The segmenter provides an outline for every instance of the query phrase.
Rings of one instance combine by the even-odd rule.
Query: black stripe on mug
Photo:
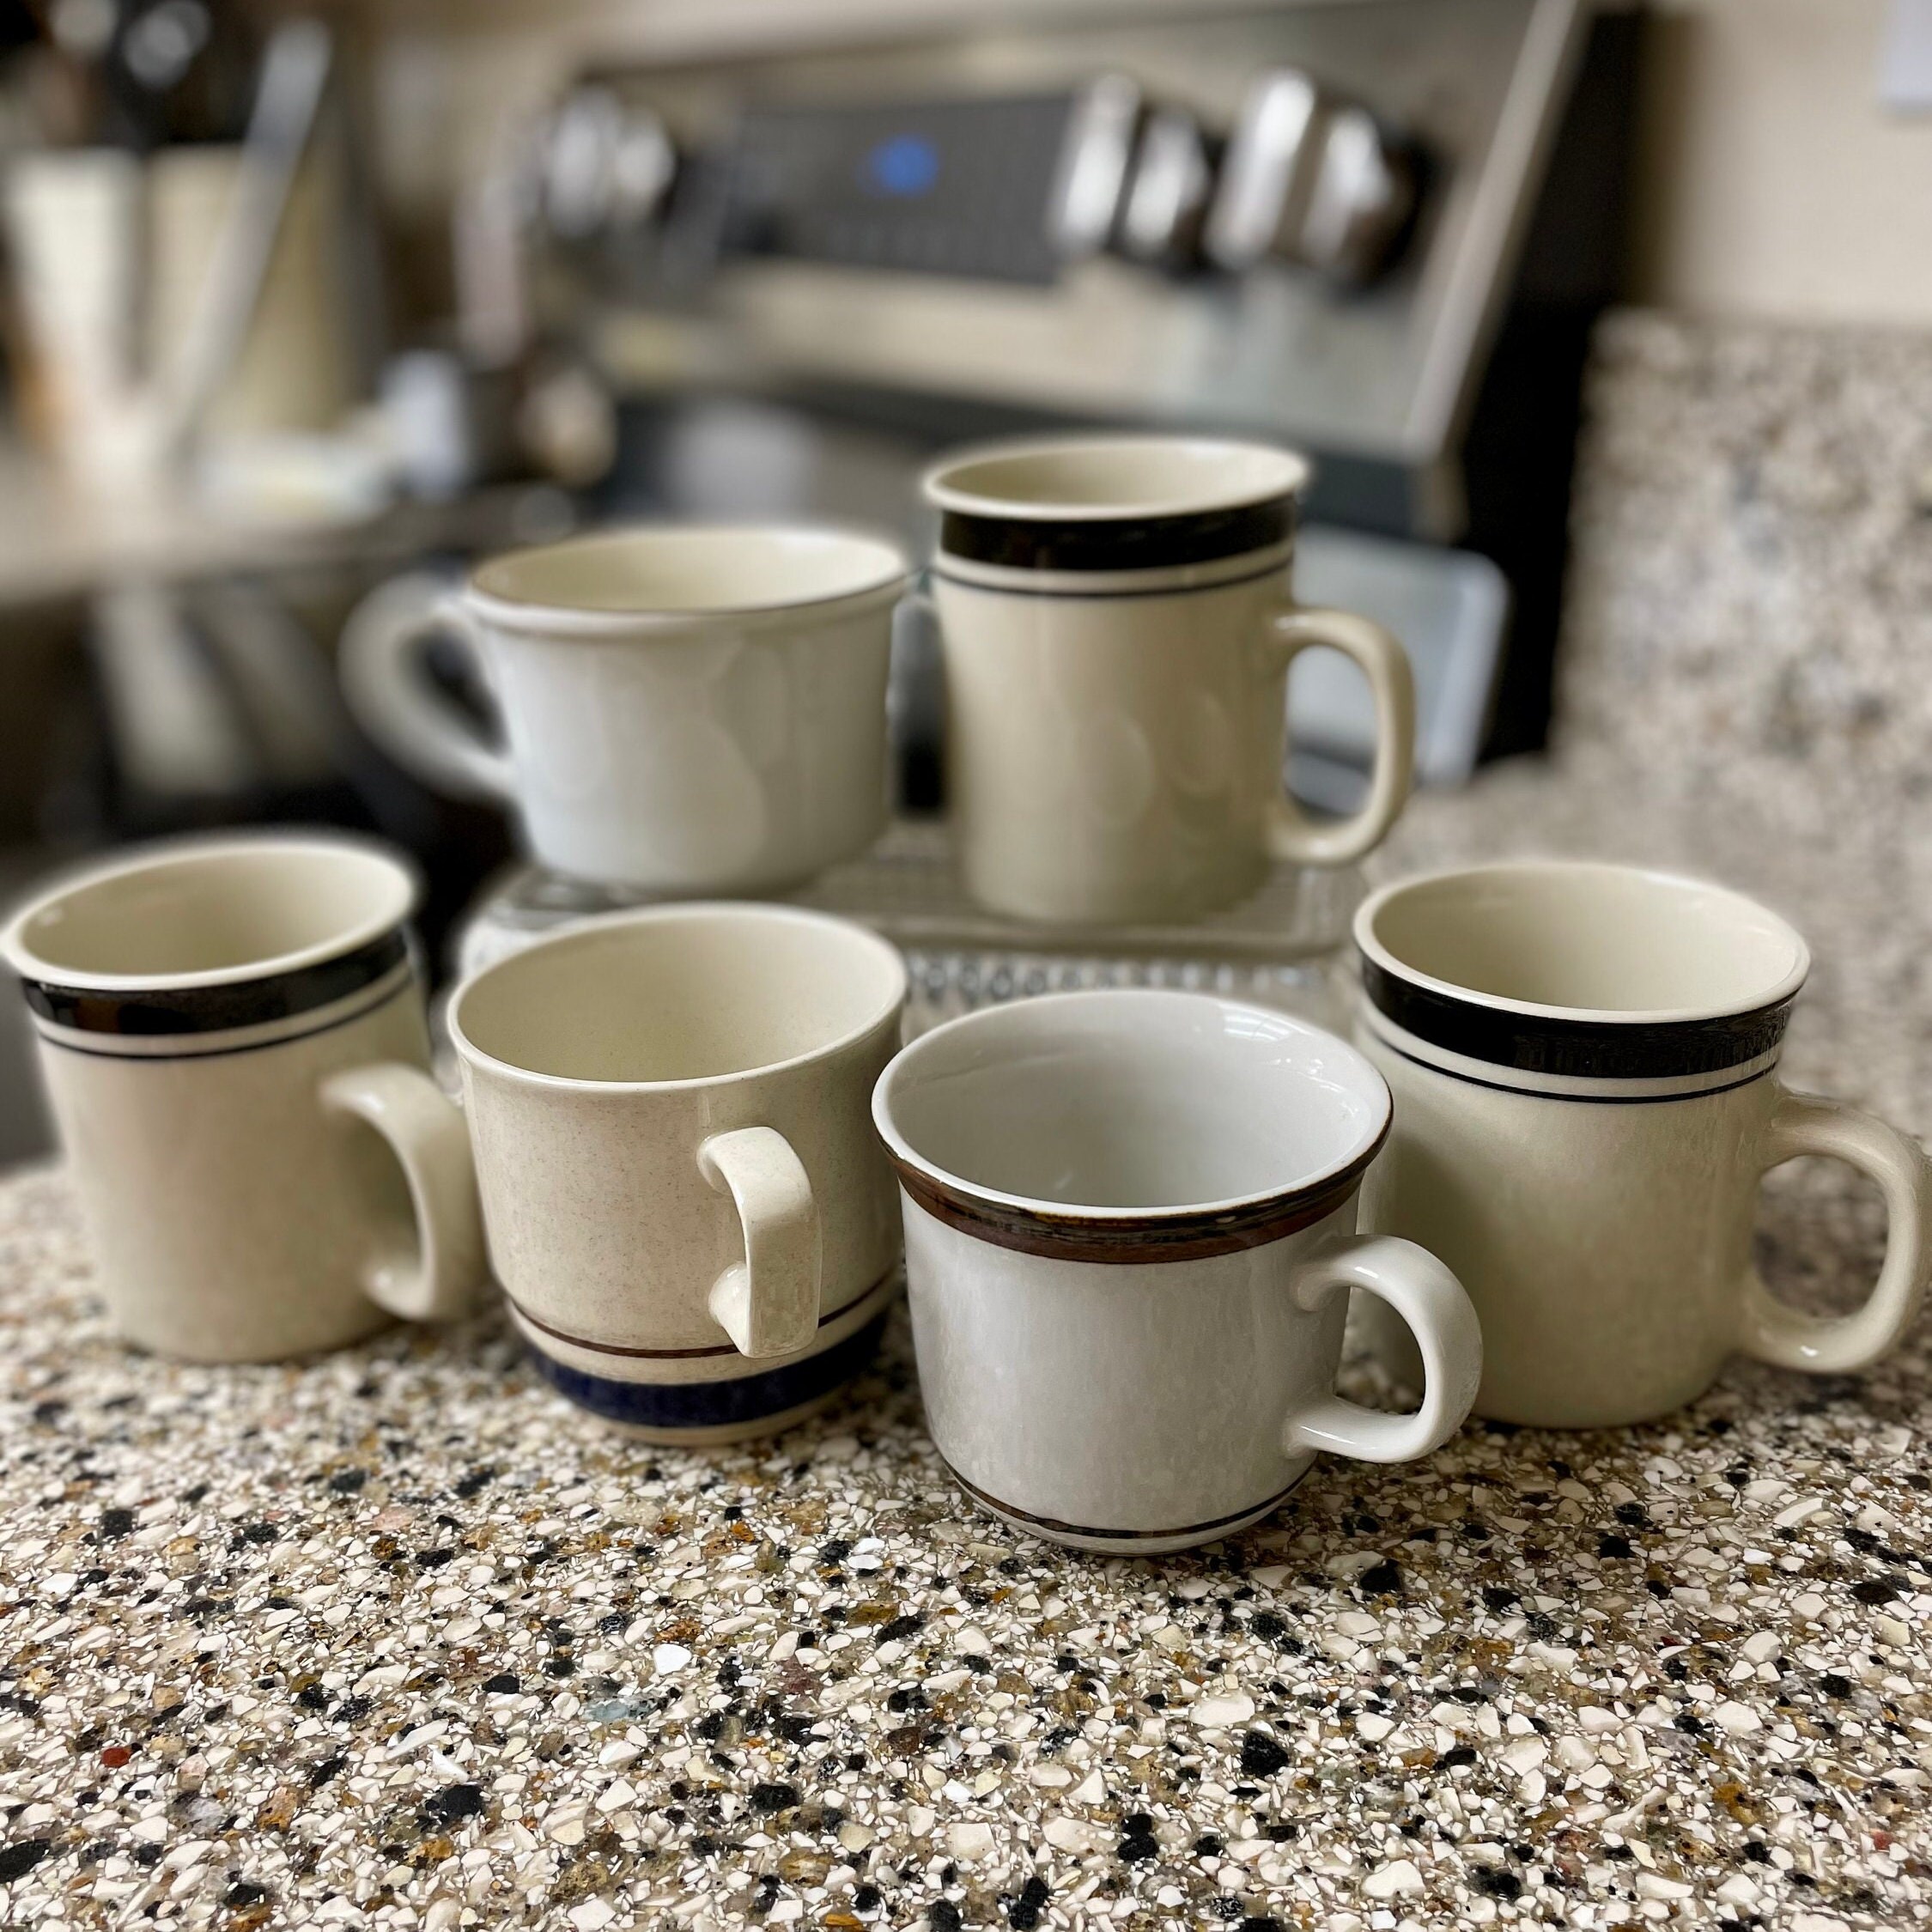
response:
[[[1666,1021],[1589,1019],[1556,1015],[1530,1015],[1495,1008],[1414,983],[1364,956],[1361,960],[1364,994],[1374,1009],[1417,1039],[1465,1058],[1512,1070],[1566,1077],[1617,1079],[1652,1079],[1718,1072],[1749,1064],[1780,1046],[1796,996],[1744,1013]]]
[[[1209,562],[1282,544],[1294,532],[1295,499],[1285,495],[1260,503],[1157,517],[1057,520],[945,511],[939,545],[942,554],[964,561],[1018,569],[1094,573],[1145,570]]]
[[[398,926],[354,951],[270,976],[218,985],[126,992],[83,988],[33,981],[22,982],[27,1005],[41,1019],[75,1031],[125,1037],[167,1037],[225,1032],[282,1021],[335,1004],[378,982],[410,957],[407,928]]]

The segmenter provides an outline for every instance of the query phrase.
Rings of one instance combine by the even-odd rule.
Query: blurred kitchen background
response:
[[[1318,459],[1298,588],[1383,618],[1411,647],[1421,690],[1420,770],[1437,787],[1571,737],[1718,732],[1809,756],[1822,737],[1870,769],[1918,769],[1924,669],[1932,497],[1932,0],[366,0],[302,9],[219,0],[16,0],[0,5],[0,902],[56,859],[125,838],[241,822],[326,821],[381,832],[422,860],[432,945],[513,848],[499,811],[427,792],[359,732],[339,697],[333,660],[348,614],[398,572],[454,576],[477,553],[624,516],[810,514],[892,526],[925,547],[909,482],[934,448],[966,438],[1065,422],[1202,427],[1291,441]],[[1367,704],[1345,666],[1299,665],[1292,700],[1296,788],[1316,804],[1348,805],[1368,749]],[[929,811],[943,797],[932,640],[909,622],[896,643],[894,712],[902,805]],[[0,1165],[45,1144],[12,1010],[0,1017]],[[1646,702],[1659,679],[1704,692],[1704,709]]]

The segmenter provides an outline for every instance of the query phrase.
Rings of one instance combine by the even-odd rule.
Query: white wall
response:
[[[1640,300],[1698,313],[1766,319],[1932,325],[1932,115],[1902,115],[1880,105],[1877,83],[1886,0],[1655,0],[1647,82],[1633,291]]]

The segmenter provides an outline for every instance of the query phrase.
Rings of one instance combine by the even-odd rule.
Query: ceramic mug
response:
[[[947,781],[964,885],[987,908],[1030,920],[1072,925],[1183,920],[1234,902],[1260,885],[1273,862],[1331,867],[1359,859],[1382,839],[1400,811],[1411,781],[1415,700],[1408,662],[1398,641],[1374,623],[1343,611],[1297,609],[1289,592],[1297,501],[1309,473],[1301,458],[1269,446],[1188,438],[1087,437],[975,448],[945,459],[924,478],[925,495],[941,513],[932,587],[941,627],[947,711]],[[1363,669],[1376,703],[1377,749],[1368,799],[1352,817],[1320,823],[1306,817],[1284,787],[1288,667],[1297,653],[1318,645],[1342,651]]]
[[[344,628],[341,665],[344,690],[365,728],[406,765],[450,790],[513,802],[536,860],[554,870],[588,880],[673,895],[756,893],[799,884],[835,862],[862,853],[884,828],[888,801],[885,695],[893,612],[909,577],[907,559],[887,541],[831,529],[665,526],[610,532],[510,553],[483,563],[453,598],[437,579],[404,577],[372,593]],[[477,662],[501,712],[508,745],[500,750],[420,675],[416,646],[446,628]]]
[[[343,837],[258,835],[193,839],[138,850],[67,877],[19,910],[0,939],[0,955],[24,981],[45,1079],[117,1328],[127,1339],[155,1352],[204,1361],[268,1360],[348,1344],[398,1316],[437,1320],[463,1312],[484,1273],[482,1235],[465,1121],[431,1080],[422,978],[407,924],[417,896],[415,876],[387,853]]]
[[[1674,1410],[1704,1392],[1734,1349],[1783,1367],[1831,1373],[1863,1368],[1892,1347],[1917,1308],[1925,1282],[1932,1170],[1916,1144],[1845,1104],[1787,1091],[1775,1072],[1788,1019],[1809,966],[1806,945],[1784,920],[1735,891],[1659,872],[1604,864],[1540,862],[1494,865],[1391,884],[1363,903],[1354,926],[1364,977],[1358,1038],[1395,1093],[1394,1134],[1363,1189],[1364,1224],[1425,1242],[1455,1269],[1481,1316],[1486,1346],[1477,1412],[1496,1419],[1566,1428],[1633,1423]],[[1803,1155],[1831,1155],[1868,1174],[1883,1192],[1890,1219],[1886,1255],[1873,1295],[1856,1314],[1825,1321],[1791,1309],[1768,1292],[1753,1263],[1750,1241],[1759,1179],[1767,1170]],[[1385,1357],[1400,1374],[1405,1360],[1397,1339]]]
[[[899,1243],[891,1176],[868,1126],[867,1097],[898,1042],[907,976],[896,951],[863,928],[826,916],[775,906],[695,904],[592,920],[547,938],[465,981],[450,1005],[494,1269],[539,1370],[567,1398],[660,1442],[722,1441],[782,1429],[829,1399],[871,1357],[896,1284]]]
[[[1480,1372],[1481,1337],[1468,1303],[1443,1265],[1412,1242],[1354,1234],[1357,1188],[1389,1128],[1389,1093],[1372,1066],[1346,1043],[1288,1015],[1191,993],[1127,989],[1043,996],[969,1014],[930,1031],[896,1057],[877,1086],[872,1112],[901,1180],[910,1305],[920,1383],[934,1442],[969,1495],[1012,1526],[1079,1549],[1154,1554],[1218,1539],[1268,1516],[1303,1477],[1319,1449],[1385,1463],[1427,1455],[1461,1426]],[[1334,1394],[1349,1287],[1383,1298],[1413,1330],[1427,1367],[1418,1413],[1379,1415]]]

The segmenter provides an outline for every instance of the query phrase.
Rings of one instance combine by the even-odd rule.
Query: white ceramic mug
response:
[[[1030,920],[1072,925],[1186,919],[1234,902],[1260,885],[1273,862],[1332,866],[1357,860],[1380,842],[1400,812],[1412,779],[1413,683],[1402,647],[1382,628],[1348,612],[1297,609],[1289,592],[1297,501],[1309,473],[1300,457],[1266,446],[1190,438],[1084,437],[973,449],[945,459],[925,477],[925,495],[942,513],[933,587],[942,629],[948,722],[947,784],[964,884],[988,908]],[[1285,791],[1286,678],[1294,656],[1317,645],[1341,650],[1363,669],[1374,699],[1379,741],[1368,799],[1351,818],[1316,823]]]
[[[660,526],[611,532],[511,553],[483,563],[453,598],[434,579],[405,577],[372,593],[345,627],[340,661],[344,690],[363,726],[404,763],[450,790],[513,802],[538,860],[579,878],[673,895],[756,893],[795,885],[869,847],[884,828],[889,803],[885,696],[893,611],[909,579],[903,553],[879,538],[827,529]],[[473,654],[501,713],[507,749],[498,749],[422,677],[414,650],[424,634],[444,626]]]
[[[1919,1147],[1893,1128],[1840,1103],[1788,1091],[1775,1072],[1788,1018],[1809,965],[1805,943],[1784,920],[1735,891],[1659,872],[1602,864],[1534,862],[1491,866],[1391,884],[1363,903],[1354,927],[1364,977],[1358,1037],[1395,1093],[1395,1132],[1363,1189],[1364,1224],[1424,1242],[1455,1269],[1481,1315],[1486,1347],[1478,1413],[1522,1424],[1582,1427],[1632,1423],[1675,1409],[1704,1392],[1734,1349],[1784,1367],[1829,1373],[1863,1368],[1892,1347],[1916,1309],[1926,1280],[1932,1171]],[[1873,1295],[1856,1314],[1824,1321],[1792,1309],[1769,1293],[1752,1262],[1751,1231],[1762,1173],[1801,1155],[1833,1156],[1868,1174],[1883,1191],[1890,1218],[1886,1256]]]
[[[448,1026],[459,1058],[491,1255],[518,1326],[546,1378],[580,1406],[659,1441],[722,1441],[784,1428],[828,1399],[870,1358],[896,1285],[899,1242],[890,1172],[870,1129],[866,1099],[898,1041],[907,978],[897,951],[866,929],[819,914],[756,905],[692,904],[595,920],[549,937],[467,981],[452,999]]]
[[[206,1361],[266,1360],[346,1344],[398,1316],[434,1320],[462,1313],[483,1275],[483,1242],[465,1121],[430,1079],[422,985],[407,925],[417,893],[413,873],[380,849],[337,836],[258,835],[195,839],[143,848],[69,876],[21,908],[0,939],[0,955],[23,980],[47,1087],[116,1326],[128,1340],[160,1352]]]
[[[900,1175],[914,1334],[927,1413],[939,1450],[975,1500],[1013,1526],[1080,1549],[1151,1554],[1215,1540],[1268,1516],[1302,1478],[1319,1449],[1385,1463],[1427,1455],[1461,1426],[1480,1372],[1480,1338],[1473,1313],[1446,1267],[1412,1242],[1354,1235],[1358,1186],[1389,1128],[1388,1091],[1372,1067],[1345,1042],[1287,1015],[1196,993],[1133,989],[1042,996],[972,1013],[930,1031],[895,1059],[874,1093],[873,1115]],[[1382,1297],[1413,1330],[1427,1367],[1418,1413],[1376,1414],[1334,1394],[1349,1287]]]

